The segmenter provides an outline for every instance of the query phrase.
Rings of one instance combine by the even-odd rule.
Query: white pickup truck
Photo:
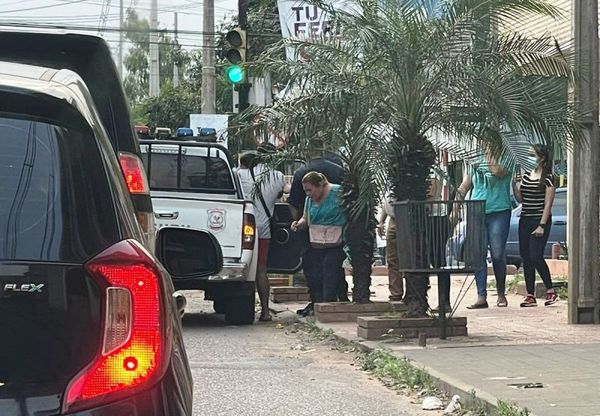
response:
[[[173,279],[176,290],[204,289],[206,299],[213,300],[215,311],[225,314],[226,322],[233,324],[252,324],[255,317],[255,288],[257,241],[253,206],[251,202],[245,201],[238,177],[232,170],[232,162],[229,152],[221,145],[188,141],[142,140],[140,146],[150,185],[152,202],[157,230],[163,227],[179,227],[210,232],[220,244],[223,256],[223,268],[219,273],[200,279]],[[203,255],[203,247],[197,247],[199,257]]]

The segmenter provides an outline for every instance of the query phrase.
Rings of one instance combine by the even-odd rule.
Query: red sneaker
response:
[[[535,307],[537,306],[537,302],[535,297],[531,295],[528,295],[520,305],[522,307]]]
[[[559,299],[558,295],[554,292],[547,292],[546,296],[546,300],[544,304],[545,306],[549,306],[557,302]]]

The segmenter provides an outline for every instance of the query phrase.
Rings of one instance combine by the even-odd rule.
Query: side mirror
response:
[[[214,236],[208,232],[177,228],[172,228],[166,227],[159,230],[157,237],[157,246],[156,252],[157,256],[165,268],[170,274],[172,278],[198,278],[216,274],[221,271],[223,264],[223,258],[221,248],[218,242]]]

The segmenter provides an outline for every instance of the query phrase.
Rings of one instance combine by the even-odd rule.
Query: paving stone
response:
[[[362,338],[369,340],[379,340],[387,338],[418,338],[420,334],[425,334],[427,338],[440,338],[440,328],[436,327],[414,328],[373,328],[357,327],[357,335]],[[449,327],[445,330],[448,337],[459,336],[467,336],[468,332],[466,327]]]
[[[315,304],[315,313],[322,312],[352,313],[367,312],[376,312],[383,313],[392,311],[392,305],[388,302],[374,302],[366,304],[356,304],[352,302],[333,302],[329,303],[319,303]]]
[[[304,287],[286,286],[282,286],[284,287],[272,287],[271,290],[271,294],[277,295],[282,294],[307,294],[308,292],[308,288]]]

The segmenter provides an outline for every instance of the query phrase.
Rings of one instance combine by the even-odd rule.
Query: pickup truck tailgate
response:
[[[156,229],[167,226],[209,231],[216,237],[221,247],[224,257],[235,258],[240,258],[242,251],[242,231],[244,215],[244,202],[240,200],[214,199],[209,200],[197,198],[190,196],[185,197],[174,193],[172,197],[152,192],[152,200],[155,216]]]

